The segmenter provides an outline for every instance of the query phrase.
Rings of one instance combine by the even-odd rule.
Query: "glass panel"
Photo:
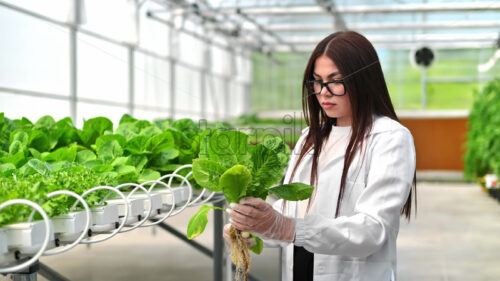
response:
[[[211,53],[212,71],[219,74],[226,75],[230,75],[232,70],[231,69],[231,65],[230,54],[229,52],[218,47],[212,46],[211,49]]]
[[[237,83],[233,82],[232,84],[231,82],[231,91],[229,113],[231,117],[235,117],[239,116],[244,113],[245,107],[245,90],[243,86],[239,83]]]
[[[113,123],[114,127],[113,129],[115,130],[119,123],[119,121],[123,114],[128,113],[128,109],[124,107],[104,105],[93,104],[82,102],[77,102],[77,118],[76,123],[79,128],[83,126],[83,120],[86,120],[95,117],[103,116],[110,119]]]
[[[179,52],[179,56],[180,60],[200,67],[204,65],[203,54],[204,45],[205,43],[200,40],[193,37],[184,33],[180,33],[179,38],[180,45]]]
[[[427,109],[468,109],[472,106],[474,93],[476,91],[478,91],[478,82],[463,82],[461,83],[457,82],[454,83],[427,83]]]
[[[166,8],[161,5],[148,1],[143,4],[140,11],[139,26],[139,47],[149,50],[157,54],[162,55],[168,55],[169,53],[168,48],[169,50],[169,27],[163,23],[157,21],[147,17],[146,13],[150,10],[161,10]]]
[[[132,0],[108,0],[104,1],[100,0],[85,0],[85,20],[82,27],[94,31],[98,33],[117,40],[134,44],[138,42],[138,31],[136,21],[136,1]]]
[[[62,95],[69,95],[69,48],[68,29],[37,19],[0,6],[0,86],[48,93]]]
[[[156,106],[168,108],[170,105],[170,63],[167,61],[145,55],[141,53],[135,52],[135,92],[134,103],[140,105]]]
[[[207,95],[206,102],[207,100],[206,110],[207,116],[212,116],[209,118],[219,119],[223,118],[225,115],[226,101],[225,88],[224,84],[225,80],[219,77],[211,76],[207,80],[206,85],[207,89],[206,91]]]
[[[12,119],[18,119],[24,117],[26,117],[32,121],[36,121],[41,117],[45,115],[50,115],[57,120],[66,117],[70,116],[70,106],[69,101],[40,97],[30,96],[0,92],[0,112],[4,112],[6,117]]]
[[[252,81],[252,71],[251,73],[252,67],[251,62],[250,60],[239,55],[236,58],[236,67],[237,79],[240,81],[246,82],[248,83]]]
[[[98,100],[113,101],[125,103],[128,103],[128,58],[126,48],[91,37],[84,34],[78,34],[78,71],[78,96]]]
[[[435,61],[428,70],[428,76],[431,77],[468,77],[466,78],[474,77],[478,75],[477,65],[480,63],[479,56],[479,51],[474,49],[469,50],[434,50],[435,57]]]
[[[178,118],[178,114],[192,114],[199,117],[201,113],[201,89],[200,85],[201,81],[199,72],[177,65],[176,70],[175,113],[175,118]]]
[[[134,117],[141,119],[149,120],[151,121],[157,119],[165,119],[169,117],[169,112],[167,111],[162,111],[164,112],[159,111],[149,110],[135,109],[134,112]]]
[[[309,55],[308,53],[295,53],[284,52],[282,53],[275,53],[272,58],[266,55],[258,53],[253,55],[253,80],[251,90],[251,105],[253,111],[264,110],[297,109],[301,107],[301,85],[304,71]]]
[[[55,20],[66,22],[71,18],[72,1],[68,0],[8,0],[3,2],[11,3],[16,6],[48,17]]]
[[[493,79],[494,75],[494,70],[483,73],[479,73],[477,69],[478,64],[487,60],[492,53],[478,50],[437,50],[435,53],[436,58],[434,63],[427,70],[426,76],[427,84],[427,109],[468,109],[472,104],[473,92],[479,89],[481,85],[481,81],[487,81]],[[411,55],[411,51],[396,51],[387,51],[385,56],[381,55],[382,64],[392,101],[396,109],[422,109],[422,88],[421,84],[422,70],[412,65],[409,59]]]
[[[393,105],[394,105],[395,109],[421,109],[421,71],[410,64],[409,55],[409,50],[393,51],[379,51],[378,52],[386,81]]]
[[[176,112],[175,115],[175,119],[188,118],[195,120],[196,123],[199,119],[200,121],[200,114],[198,113],[193,113],[195,112],[189,113],[191,112],[187,112],[181,111],[183,112]]]

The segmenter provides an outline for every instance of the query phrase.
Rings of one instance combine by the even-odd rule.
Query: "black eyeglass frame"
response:
[[[343,96],[346,94],[345,83],[343,79],[336,79],[338,80],[327,81],[329,82],[324,82],[320,80],[308,80],[307,82],[311,88],[312,89],[310,89],[313,94],[317,95],[321,94],[323,88],[326,87],[327,91],[333,96]],[[328,86],[329,84],[333,84],[336,83],[341,83],[344,89],[344,93],[340,95],[338,94],[333,93],[329,87]],[[315,83],[315,82],[320,84],[321,86],[321,88],[319,92],[317,93],[314,92],[314,87],[313,83]]]

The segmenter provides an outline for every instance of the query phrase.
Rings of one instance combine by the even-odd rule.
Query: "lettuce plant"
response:
[[[242,197],[254,197],[265,199],[269,194],[273,194],[280,198],[293,201],[304,200],[311,196],[314,187],[300,183],[294,183],[275,186],[282,178],[284,170],[288,163],[290,150],[280,137],[269,138],[260,144],[254,145],[249,144],[247,135],[243,132],[235,131],[207,130],[201,136],[200,153],[198,159],[193,160],[193,176],[199,185],[211,191],[223,193],[228,203],[239,202]],[[191,239],[201,234],[204,230],[208,221],[207,216],[210,209],[223,209],[204,205],[190,220],[187,231],[187,237]],[[233,262],[237,265],[237,270],[247,273],[249,265],[247,244],[242,241],[232,241],[231,246]],[[256,239],[257,245],[249,249],[258,254],[262,251],[263,244],[261,239],[252,235]],[[242,240],[241,233],[233,228],[231,231],[236,231],[238,239]],[[241,264],[241,261],[248,261],[248,264]]]

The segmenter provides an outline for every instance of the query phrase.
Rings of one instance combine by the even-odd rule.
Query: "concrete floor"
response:
[[[402,223],[398,240],[398,274],[399,280],[407,281],[420,280],[465,281],[500,281],[500,204],[486,194],[477,186],[473,184],[456,184],[450,183],[431,184],[423,183],[418,186],[418,201],[419,205],[417,219],[409,224]]]
[[[398,280],[407,281],[419,280],[466,281],[500,281],[500,204],[483,193],[480,188],[473,184],[453,183],[418,183],[418,216],[409,224],[402,220],[398,243]],[[71,280],[78,281],[179,280],[187,281],[212,280],[212,260],[161,229],[146,228],[122,234],[108,241],[88,247],[81,244],[67,253],[52,257],[43,257],[41,261]],[[279,272],[278,249],[265,249],[261,256],[253,256],[251,272],[261,280],[272,281],[278,280]],[[196,209],[188,209],[179,216],[169,219],[169,224],[184,232],[187,222]],[[197,241],[211,248],[212,218],[205,232]],[[39,276],[38,280],[47,280]]]

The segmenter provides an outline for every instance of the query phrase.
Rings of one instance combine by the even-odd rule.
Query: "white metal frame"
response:
[[[408,23],[404,22],[376,23],[372,22],[368,23],[352,23],[348,25],[351,30],[363,31],[395,30],[427,29],[452,29],[475,28],[500,28],[500,21],[496,20],[482,20],[480,21],[454,21],[432,22],[415,22],[417,23],[410,22]],[[277,32],[308,32],[323,31],[330,32],[335,29],[333,24],[269,24],[266,29]],[[257,30],[257,28],[253,26],[244,26],[244,30]]]
[[[481,1],[468,3],[464,2],[445,3],[404,4],[386,5],[368,5],[346,6],[337,6],[336,9],[339,13],[346,14],[362,14],[385,13],[403,13],[426,12],[445,12],[468,11],[500,10],[500,2],[491,2]],[[219,13],[236,14],[238,9],[249,15],[257,15],[288,16],[292,15],[299,16],[303,16],[325,14],[325,10],[319,6],[262,6],[258,7],[248,7],[242,8],[230,7],[232,8],[223,7],[219,8]]]
[[[174,118],[176,113],[192,115],[197,115],[201,113],[197,111],[189,111],[176,109],[175,102],[175,65],[179,65],[201,73],[205,72],[207,67],[202,67],[178,60],[179,53],[166,56],[157,54],[153,52],[132,44],[116,40],[103,35],[83,28],[79,26],[82,5],[81,0],[75,0],[73,15],[73,23],[62,22],[15,5],[8,3],[0,2],[0,6],[16,11],[22,14],[36,18],[69,29],[69,57],[69,86],[69,96],[58,94],[0,86],[0,91],[19,95],[30,96],[69,101],[70,109],[70,117],[75,121],[77,116],[77,103],[81,102],[93,104],[113,106],[127,108],[129,114],[133,114],[135,109],[148,110],[160,112],[169,112],[168,117]],[[128,102],[126,103],[85,98],[79,97],[77,91],[78,80],[77,77],[77,68],[78,64],[77,57],[77,34],[80,33],[120,46],[127,48],[128,56]],[[134,56],[135,52],[169,62],[170,66],[170,107],[142,105],[135,104],[134,81],[135,83],[134,70]],[[177,28],[170,22],[162,21],[174,30],[171,34],[185,33],[205,41],[210,45],[220,48],[229,50],[249,60],[248,53],[241,51],[237,51],[231,46],[227,46],[220,44],[184,28]],[[209,71],[205,75],[227,79],[234,79],[232,75],[223,75]],[[172,44],[175,37],[171,37],[169,41]]]

